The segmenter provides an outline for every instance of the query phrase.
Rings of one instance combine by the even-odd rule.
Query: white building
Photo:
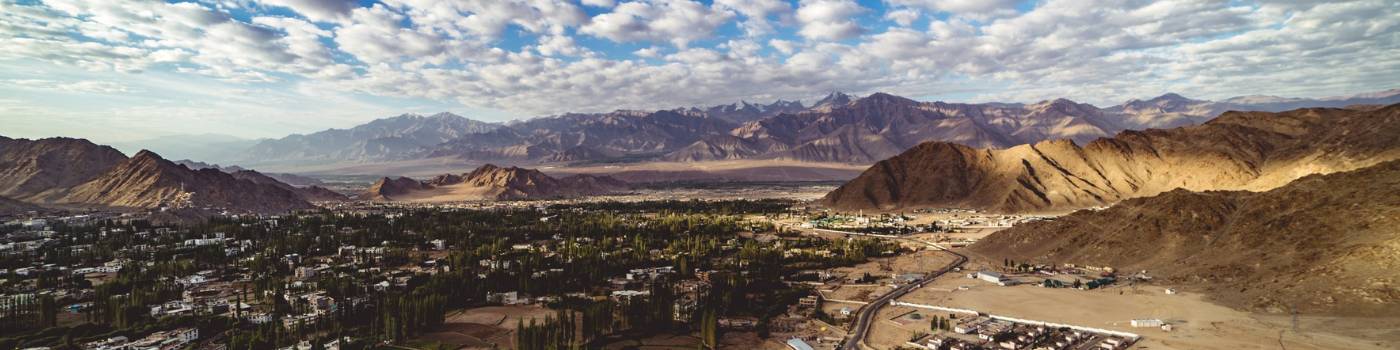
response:
[[[1132,327],[1138,328],[1155,327],[1161,327],[1164,323],[1161,319],[1135,319],[1130,321]]]

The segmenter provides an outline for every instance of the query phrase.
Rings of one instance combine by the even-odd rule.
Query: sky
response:
[[[1331,1],[893,0],[570,0],[211,0],[164,2],[116,0],[0,0],[0,135],[12,137],[71,136],[109,142],[137,140],[165,135],[217,133],[253,139],[349,127],[389,115],[448,111],[478,120],[502,121],[562,113],[665,108],[796,99],[810,102],[834,90],[860,95],[883,91],[924,101],[977,102],[1031,102],[1062,97],[1103,106],[1175,92],[1194,98],[1216,99],[1255,94],[1306,97],[1335,96],[1396,88],[1400,73],[1400,0]]]

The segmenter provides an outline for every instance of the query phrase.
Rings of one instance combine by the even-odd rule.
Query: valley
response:
[[[0,350],[1367,350],[1400,349],[1400,32],[1400,0],[981,0],[0,0]]]

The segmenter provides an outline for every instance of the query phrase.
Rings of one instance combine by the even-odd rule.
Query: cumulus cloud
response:
[[[914,21],[921,17],[921,13],[918,10],[905,8],[905,9],[892,10],[887,12],[884,17],[898,24],[898,25],[906,27],[912,25]]]
[[[837,40],[848,39],[864,32],[863,28],[855,21],[853,17],[867,10],[852,0],[803,0],[797,11],[796,18],[802,25],[799,34],[809,39],[824,40]]]
[[[549,35],[540,37],[537,49],[542,55],[549,56],[576,56],[590,53],[587,49],[579,48],[572,37],[564,35]]]
[[[715,4],[720,7],[738,12],[746,18],[739,24],[749,36],[760,36],[770,34],[775,30],[770,21],[770,17],[776,17],[780,20],[786,20],[791,14],[792,8],[789,2],[784,0],[716,0]]]
[[[590,23],[580,28],[581,33],[609,39],[616,42],[636,42],[640,41],[669,42],[678,47],[686,47],[690,42],[711,37],[716,28],[730,20],[733,15],[726,11],[718,11],[699,2],[686,0],[655,0],[623,3],[614,8],[612,12],[601,14],[592,18]]]
[[[288,8],[300,14],[313,21],[322,22],[336,22],[348,19],[352,10],[359,6],[359,1],[355,0],[257,0],[263,4],[269,6],[283,7]]]
[[[958,16],[979,19],[984,19],[1014,15],[1016,6],[1027,0],[888,0],[890,4],[928,9],[932,11],[948,13]]]
[[[769,41],[769,45],[773,47],[776,50],[786,55],[791,55],[797,50],[798,44],[792,41],[785,40],[779,39],[773,39]]]
[[[659,49],[655,47],[647,47],[634,51],[634,55],[645,58],[653,58],[659,56]]]
[[[582,4],[589,6],[597,7],[601,7],[605,8],[614,6],[615,2],[612,0],[582,0]]]

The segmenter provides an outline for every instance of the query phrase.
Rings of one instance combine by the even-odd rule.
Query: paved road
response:
[[[852,325],[852,332],[842,345],[841,350],[861,350],[869,331],[871,323],[879,309],[886,305],[891,301],[916,289],[964,264],[968,259],[962,254],[948,250],[941,246],[924,241],[895,236],[877,235],[869,235],[924,244],[956,256],[955,261],[939,270],[928,273],[924,278],[914,283],[904,285],[884,295],[867,305],[861,307],[857,312],[857,317]],[[814,229],[817,231],[858,236],[866,236],[866,234],[822,229]]]

